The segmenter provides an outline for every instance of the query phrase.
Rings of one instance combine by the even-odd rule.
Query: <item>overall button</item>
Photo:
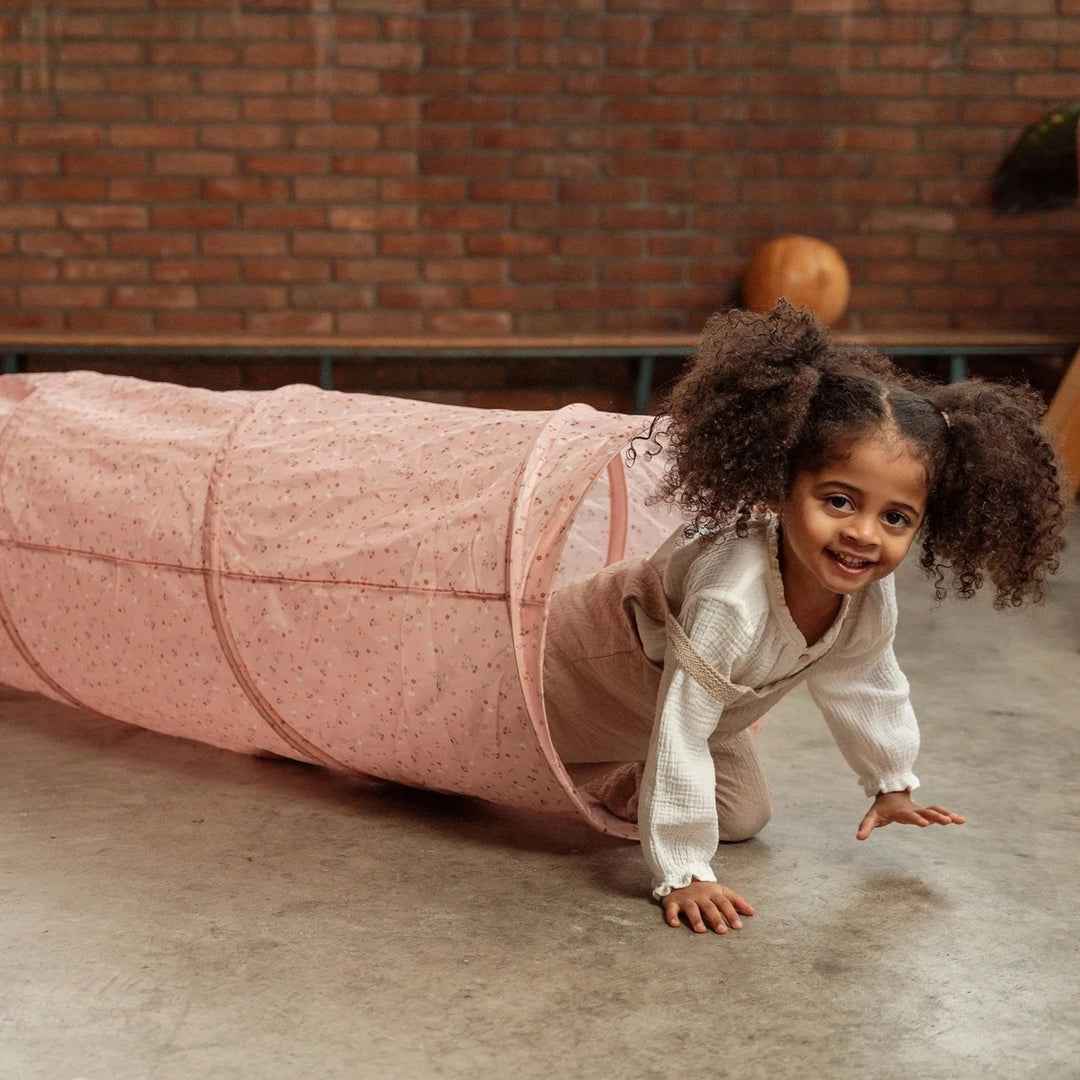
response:
[[[798,658],[800,662],[807,662],[810,658],[809,653],[802,653]]]

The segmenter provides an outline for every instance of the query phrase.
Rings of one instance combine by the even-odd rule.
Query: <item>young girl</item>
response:
[[[660,497],[676,500],[691,519],[650,560],[628,560],[561,588],[552,599],[544,689],[553,742],[577,780],[618,816],[639,823],[643,849],[667,923],[724,933],[754,911],[744,896],[717,882],[710,864],[720,840],[737,841],[755,835],[771,817],[770,795],[755,749],[756,722],[784,694],[803,680],[872,804],[855,834],[860,841],[887,824],[963,824],[964,818],[942,806],[913,801],[919,730],[892,646],[897,616],[892,573],[919,537],[922,564],[943,599],[947,574],[957,595],[970,598],[987,577],[995,585],[998,608],[1041,599],[1044,577],[1056,569],[1064,509],[1053,451],[1039,425],[1041,403],[1032,391],[971,381],[939,387],[902,375],[881,355],[833,345],[813,317],[782,302],[767,318],[739,311],[712,318],[694,363],[648,434],[665,433],[670,461]]]

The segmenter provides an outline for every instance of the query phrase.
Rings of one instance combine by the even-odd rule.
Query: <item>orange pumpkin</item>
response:
[[[846,310],[850,295],[850,276],[846,262],[834,246],[817,238],[799,235],[784,235],[766,242],[756,250],[747,269],[743,284],[743,300],[746,307],[763,314],[768,313],[782,296],[795,307],[807,307],[824,323],[831,324],[840,319]]]

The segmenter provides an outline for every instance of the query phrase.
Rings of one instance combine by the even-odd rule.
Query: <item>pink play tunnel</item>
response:
[[[657,482],[657,460],[623,466],[623,451],[644,420],[575,405],[550,413],[468,409],[291,386],[271,392],[216,392],[86,372],[0,376],[0,682],[126,722],[242,752],[279,754],[350,772],[551,812],[578,812],[603,831],[632,837],[636,828],[612,817],[573,785],[550,742],[543,708],[542,661],[548,595],[557,584],[626,556],[651,553],[675,525],[671,509],[643,506]]]

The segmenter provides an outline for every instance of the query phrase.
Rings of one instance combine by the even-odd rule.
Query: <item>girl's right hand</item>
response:
[[[742,923],[738,915],[753,916],[754,910],[747,900],[730,889],[716,882],[706,882],[695,879],[688,886],[673,890],[661,900],[666,923],[677,928],[682,913],[691,927],[696,933],[706,933],[706,923],[718,934],[726,934],[729,926],[735,929],[742,929]]]

